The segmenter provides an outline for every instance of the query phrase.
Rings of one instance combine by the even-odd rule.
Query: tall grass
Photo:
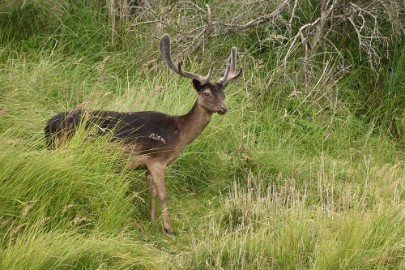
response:
[[[369,90],[368,75],[354,62],[353,73],[334,77],[339,62],[322,62],[307,84],[303,85],[299,51],[284,68],[278,66],[285,52],[283,45],[271,44],[258,49],[256,35],[268,33],[268,28],[245,34],[250,38],[242,40],[235,34],[210,40],[211,50],[187,63],[187,69],[205,71],[209,64],[208,55],[225,59],[230,48],[223,44],[238,44],[241,54],[240,65],[244,67],[244,77],[226,88],[228,113],[223,116],[216,115],[203,133],[167,171],[166,176],[170,212],[177,235],[174,239],[164,234],[159,221],[153,225],[149,221],[147,186],[142,172],[125,170],[127,156],[105,138],[87,140],[85,131],[81,130],[73,139],[54,151],[45,149],[43,130],[46,120],[56,113],[79,107],[123,111],[156,110],[174,114],[185,114],[193,105],[196,95],[189,81],[173,75],[158,58],[158,42],[135,32],[127,32],[112,46],[106,12],[99,2],[87,1],[77,4],[70,1],[6,1],[0,19],[0,269],[398,269],[405,268],[404,205],[403,92],[403,47],[382,72],[375,86],[380,95],[363,98]]]
[[[120,269],[162,269],[164,265],[168,264],[163,262],[167,259],[166,255],[149,246],[124,237],[111,237],[103,235],[95,235],[85,236],[72,232],[60,232],[56,231],[45,233],[40,230],[34,229],[18,237],[12,242],[12,246],[8,248],[1,253],[2,260],[0,262],[1,269],[97,269],[101,268]]]
[[[403,238],[404,219],[402,209],[393,203],[379,203],[378,209],[364,210],[361,196],[348,188],[343,188],[349,196],[338,197],[337,201],[331,197],[324,202],[314,203],[308,199],[309,191],[299,189],[292,180],[285,182],[284,186],[264,188],[250,180],[247,188],[234,184],[229,195],[224,201],[220,212],[209,216],[204,236],[200,239],[195,239],[190,263],[197,269],[211,268],[216,269],[304,269],[308,268],[325,269],[340,269],[383,268],[387,266],[403,265],[403,246],[397,243]],[[333,185],[328,185],[330,194],[336,192]],[[319,197],[325,196],[320,188],[318,192]]]

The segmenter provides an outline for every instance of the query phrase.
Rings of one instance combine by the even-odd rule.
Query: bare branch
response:
[[[223,26],[231,29],[234,31],[240,31],[245,30],[249,28],[255,27],[262,24],[274,19],[275,18],[289,5],[292,0],[284,0],[274,11],[269,14],[261,16],[244,24],[240,25],[231,24],[219,23]]]

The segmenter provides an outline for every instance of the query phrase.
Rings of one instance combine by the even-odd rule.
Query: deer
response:
[[[46,144],[48,149],[55,149],[63,143],[66,139],[71,138],[80,125],[85,122],[87,127],[96,127],[97,135],[112,133],[112,140],[117,141],[131,153],[127,169],[145,169],[150,199],[150,214],[152,223],[156,223],[156,196],[160,201],[163,227],[167,234],[172,235],[174,234],[169,215],[164,176],[166,168],[176,160],[185,148],[197,138],[210,122],[214,113],[222,115],[226,113],[228,109],[224,102],[225,97],[224,90],[228,83],[238,78],[242,73],[242,68],[236,69],[237,47],[232,47],[230,55],[227,60],[225,68],[220,74],[221,78],[216,82],[210,82],[215,64],[211,64],[207,75],[205,76],[186,71],[182,68],[183,62],[179,62],[177,66],[172,62],[170,38],[169,34],[164,34],[160,40],[160,52],[168,67],[177,74],[192,81],[192,85],[197,94],[197,99],[189,112],[183,115],[170,115],[165,113],[153,111],[127,112],[76,109],[57,114],[49,119],[44,127]]]

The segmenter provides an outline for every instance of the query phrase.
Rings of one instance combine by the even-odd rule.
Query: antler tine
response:
[[[235,72],[236,68],[237,51],[237,48],[236,47],[232,47],[231,51],[230,62],[230,66],[231,66],[230,70],[233,74]]]
[[[168,34],[164,34],[161,39],[160,44],[160,50],[167,64],[171,70],[182,76],[190,79],[194,79],[198,80],[201,84],[205,84],[206,83],[210,80],[212,73],[213,69],[213,65],[211,65],[211,67],[207,75],[207,76],[204,77],[198,74],[193,74],[195,73],[188,72],[182,69],[182,61],[178,63],[178,64],[177,68],[176,66],[172,61],[171,56],[170,41],[170,37]]]
[[[183,61],[179,62],[177,71],[175,72],[185,77],[198,80],[201,84],[207,83],[210,79],[213,71],[213,64],[212,64],[208,73],[205,77],[204,77],[200,75],[185,71],[182,69]]]
[[[211,64],[208,74],[203,78],[206,80],[207,83],[209,81],[212,75],[214,67],[214,63]]]
[[[170,69],[178,73],[178,69],[176,67],[173,63],[171,57],[170,41],[170,37],[168,34],[164,34],[161,39],[160,42],[160,50],[162,55]]]
[[[231,53],[228,59],[228,63],[226,65],[226,70],[222,73],[224,73],[223,77],[217,82],[223,84],[224,86],[231,81],[239,77],[242,73],[242,67],[237,73],[236,70],[237,48],[236,47],[232,47],[231,52]]]
[[[230,65],[228,62],[226,65],[226,70],[225,68],[224,74],[222,78],[218,80],[218,83],[225,85],[227,81],[229,75],[230,69]]]

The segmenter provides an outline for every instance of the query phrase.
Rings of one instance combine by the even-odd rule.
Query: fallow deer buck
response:
[[[231,81],[239,77],[242,73],[242,69],[236,70],[236,63],[237,49],[233,47],[224,71],[222,71],[222,77],[215,83],[210,82],[213,69],[212,64],[206,77],[183,70],[181,61],[177,66],[171,61],[170,36],[166,34],[160,39],[160,51],[169,68],[179,75],[192,80],[193,86],[197,92],[197,100],[189,112],[185,115],[175,116],[153,111],[129,112],[102,111],[96,110],[74,110],[60,113],[49,119],[45,127],[45,136],[48,149],[54,148],[67,138],[71,137],[84,119],[87,127],[92,127],[98,130],[97,134],[101,135],[107,132],[112,133],[113,140],[119,142],[132,153],[130,162],[128,166],[130,169],[141,168],[146,169],[151,201],[151,219],[153,223],[156,218],[156,194],[160,198],[164,229],[168,233],[173,235],[173,230],[170,222],[164,180],[165,169],[178,157],[185,147],[198,137],[211,120],[213,113],[225,114],[227,110],[224,100],[224,87]]]

